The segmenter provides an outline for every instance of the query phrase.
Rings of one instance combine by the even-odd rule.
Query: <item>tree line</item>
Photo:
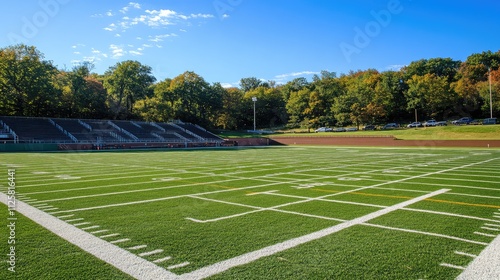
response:
[[[278,85],[273,81],[263,81],[253,77],[240,79],[240,87],[225,88],[219,83],[209,83],[196,73],[187,71],[175,77],[159,81],[153,76],[151,67],[132,60],[119,62],[102,74],[93,73],[93,63],[85,62],[75,66],[70,70],[60,70],[34,46],[16,45],[0,49],[0,115],[19,116],[100,119],[132,119],[148,121],[167,121],[177,119],[198,124],[209,128],[232,129],[245,129],[253,127],[253,97],[257,97],[256,106],[257,126],[264,128],[284,127],[295,128],[312,128],[322,126],[342,126],[411,121],[418,115],[419,120],[433,118],[445,120],[463,116],[490,117],[490,80],[494,116],[500,112],[500,52],[487,51],[470,55],[464,62],[446,58],[434,58],[415,61],[397,71],[360,70],[338,75],[334,72],[323,71],[309,81],[303,77]]]

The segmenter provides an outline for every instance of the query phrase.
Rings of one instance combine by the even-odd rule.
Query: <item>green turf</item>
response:
[[[182,263],[190,263],[182,267],[169,269],[175,274],[184,274],[232,258],[336,225],[441,189],[449,191],[358,225],[215,275],[214,279],[452,279],[462,271],[442,266],[443,262],[465,267],[473,258],[457,255],[455,251],[479,254],[494,238],[475,234],[487,223],[500,223],[494,215],[500,208],[500,149],[410,149],[311,147],[281,147],[276,148],[201,150],[107,153],[25,153],[0,155],[0,172],[6,174],[9,167],[16,170],[17,191],[21,200],[37,199],[33,206],[43,203],[59,209],[45,210],[55,216],[73,215],[70,219],[80,219],[72,223],[86,222],[81,228],[95,225],[109,233],[120,233],[119,237],[104,237],[108,241],[119,238],[131,239],[116,245],[124,249],[139,245],[148,245],[145,249],[135,250],[136,254],[159,248],[164,252],[143,258],[150,261],[171,256],[170,260],[157,264],[163,268]],[[17,274],[9,274],[4,264],[0,279],[15,276],[19,279],[127,279],[126,275],[68,243],[29,220],[21,216],[17,233],[19,261]],[[4,193],[8,184],[6,176],[1,176],[0,187]],[[7,222],[7,209],[2,205],[0,218]],[[1,236],[8,234],[6,227],[1,226]],[[9,249],[4,241],[3,252]]]

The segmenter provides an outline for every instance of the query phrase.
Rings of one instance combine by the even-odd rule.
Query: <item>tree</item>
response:
[[[120,62],[106,71],[105,76],[104,85],[107,90],[110,97],[109,100],[110,106],[115,118],[126,118],[133,115],[133,106],[136,100],[146,97],[150,86],[155,82],[156,78],[152,75],[152,71],[151,67],[143,65],[137,61],[132,61],[128,61]]]
[[[17,45],[0,49],[0,90],[2,105],[0,105],[0,114],[7,115],[30,116],[57,116],[59,112],[59,104],[61,97],[61,92],[54,85],[58,71],[52,64],[52,62],[44,60],[44,55],[33,46]]]
[[[433,74],[426,74],[423,76],[414,75],[408,82],[409,89],[406,94],[408,104],[407,109],[410,110],[414,109],[422,111],[426,117],[433,117],[442,116],[447,109],[451,108],[456,100],[456,95],[451,89],[446,77],[438,77]]]
[[[251,90],[258,88],[262,83],[263,82],[255,77],[250,77],[248,78],[242,78],[240,81],[240,89],[245,93]]]

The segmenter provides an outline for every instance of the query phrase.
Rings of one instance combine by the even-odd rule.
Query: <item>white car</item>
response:
[[[315,130],[316,134],[318,132],[330,132],[334,130],[331,128],[325,127],[321,127]]]
[[[422,127],[422,124],[419,122],[414,122],[410,124],[406,127],[411,128]]]
[[[433,127],[437,126],[437,124],[436,120],[430,119],[432,120],[429,120],[425,122],[424,122],[423,126],[428,127]]]

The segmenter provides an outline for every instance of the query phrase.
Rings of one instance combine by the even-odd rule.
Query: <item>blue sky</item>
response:
[[[388,0],[356,0],[342,1],[320,0],[146,0],[107,1],[83,0],[4,0],[0,15],[0,48],[20,42],[35,46],[60,69],[71,69],[75,63],[87,60],[95,64],[95,72],[102,74],[110,67],[121,61],[136,60],[151,67],[158,81],[176,76],[186,71],[194,71],[210,82],[219,82],[226,86],[237,86],[241,78],[252,77],[284,83],[297,77],[305,77],[310,80],[314,74],[324,70],[345,74],[352,70],[373,68],[383,71],[400,67],[423,58],[448,57],[463,61],[471,54],[490,50],[495,52],[500,49],[500,2],[480,0],[472,1]]]

